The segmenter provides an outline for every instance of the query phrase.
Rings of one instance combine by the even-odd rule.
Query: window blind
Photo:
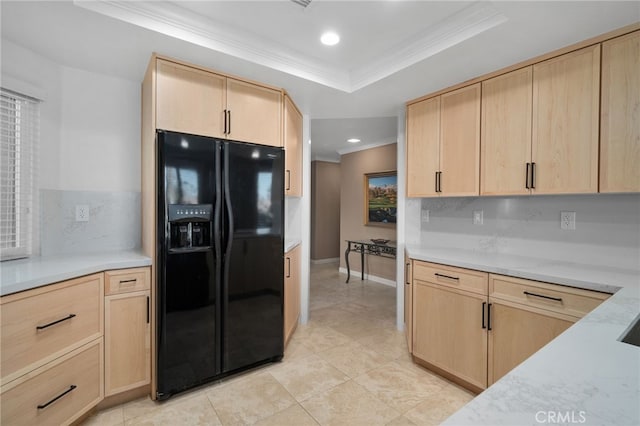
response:
[[[34,236],[37,232],[37,203],[35,187],[37,166],[37,149],[39,137],[39,100],[4,89],[0,87],[0,260],[4,260],[30,256],[33,250]]]

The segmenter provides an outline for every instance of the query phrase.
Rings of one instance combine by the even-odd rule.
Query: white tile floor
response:
[[[312,266],[311,275],[310,321],[307,325],[298,327],[285,352],[284,360],[210,386],[182,394],[163,403],[157,403],[145,398],[102,411],[87,419],[84,425],[276,425],[280,426],[329,425],[425,425],[438,424],[472,398],[472,394],[414,364],[408,354],[404,334],[395,329],[395,288],[353,278],[350,284],[344,284],[345,276],[339,275],[335,264]]]

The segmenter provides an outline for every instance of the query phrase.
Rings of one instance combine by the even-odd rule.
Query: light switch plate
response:
[[[421,211],[421,221],[424,222],[429,222],[430,214],[429,210],[425,210],[427,209]]]
[[[76,205],[75,216],[76,223],[77,222],[88,222],[90,214],[89,205]]]

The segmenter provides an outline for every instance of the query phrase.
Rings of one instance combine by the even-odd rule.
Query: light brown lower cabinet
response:
[[[135,268],[129,269],[109,271],[105,272],[106,281],[105,292],[105,396],[109,396],[146,385],[150,383],[151,368],[150,335],[150,268]]]
[[[495,382],[536,352],[609,297],[608,294],[553,284],[499,275],[412,260],[413,338],[411,351],[415,361],[445,376],[478,393]]]
[[[486,297],[467,292],[442,287],[415,279],[414,284],[414,305],[415,313],[413,355],[433,366],[462,380],[476,391],[486,388],[487,372],[487,335],[486,328],[481,328],[483,303]]]
[[[299,245],[285,253],[284,260],[284,341],[286,347],[297,326],[300,313],[300,260],[301,246]]]
[[[491,328],[489,332],[488,381],[489,386],[495,382],[567,329],[577,320],[568,316],[516,305],[503,302],[498,299],[491,299],[489,307],[491,314]]]

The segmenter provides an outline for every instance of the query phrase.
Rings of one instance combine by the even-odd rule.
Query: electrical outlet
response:
[[[482,225],[483,223],[483,210],[476,210],[478,211],[473,211],[473,224],[476,225]]]
[[[429,210],[425,210],[427,209],[421,211],[421,221],[424,222],[429,222],[430,214]]]
[[[561,229],[566,230],[575,230],[576,228],[575,222],[576,220],[576,212],[566,212],[562,211],[560,215],[560,221]]]
[[[75,216],[76,223],[77,222],[88,222],[90,214],[89,207],[88,205],[76,205]]]

